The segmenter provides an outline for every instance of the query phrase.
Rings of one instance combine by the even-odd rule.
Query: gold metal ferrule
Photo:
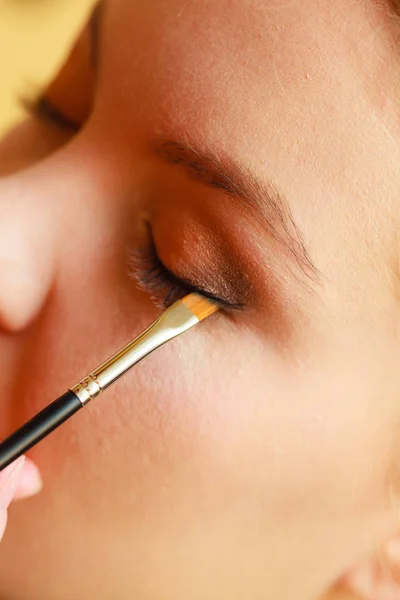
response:
[[[84,406],[127,372],[142,359],[161,346],[175,337],[183,333],[200,321],[191,310],[180,301],[178,301],[160,315],[161,316],[140,335],[70,389],[79,399]]]

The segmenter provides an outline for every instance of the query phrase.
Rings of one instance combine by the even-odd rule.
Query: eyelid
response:
[[[190,292],[197,293],[207,298],[216,302],[221,305],[221,307],[225,309],[238,310],[243,308],[243,306],[238,304],[233,304],[227,301],[222,298],[218,297],[204,289],[197,286],[189,280],[181,277],[168,268],[162,263],[161,259],[159,259],[159,263],[171,279],[173,279],[181,285],[186,287]]]
[[[40,94],[32,100],[22,99],[22,104],[25,110],[36,118],[43,121],[53,124],[71,133],[77,133],[81,127],[63,114],[61,110],[56,107],[48,100],[44,94]]]
[[[209,299],[219,303],[222,309],[231,310],[243,310],[244,306],[243,304],[234,303],[227,300],[220,296],[217,296],[211,292],[204,288],[197,286],[195,282],[178,274],[164,264],[157,250],[157,249],[150,226],[148,226],[151,251],[160,268],[164,271],[166,277],[173,281],[177,285],[187,289],[190,292],[197,293],[204,296]]]
[[[162,306],[167,306],[174,301],[189,293],[195,292],[218,303],[222,310],[231,310],[244,308],[235,304],[235,305],[197,285],[194,281],[180,276],[164,264],[157,250],[152,233],[151,227],[147,222],[146,226],[147,232],[146,241],[143,245],[136,242],[135,245],[126,245],[126,254],[127,258],[126,263],[131,277],[138,283],[140,288],[151,294],[153,299],[157,302],[161,301]]]

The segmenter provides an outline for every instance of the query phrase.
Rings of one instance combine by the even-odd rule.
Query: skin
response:
[[[0,550],[0,596],[2,600],[142,599],[151,600],[259,600],[267,598],[306,600],[337,596],[343,576],[358,564],[365,566],[385,543],[396,538],[398,524],[399,392],[399,268],[398,251],[400,159],[398,26],[382,3],[317,0],[228,2],[109,0],[103,17],[98,75],[92,76],[86,29],[70,59],[81,66],[51,86],[48,97],[70,119],[84,121],[78,135],[32,117],[4,140],[0,155],[4,175],[0,182],[0,305],[2,373],[1,426],[5,435],[145,328],[160,313],[149,293],[138,288],[126,265],[126,249],[140,249],[146,237],[145,218],[150,222],[161,258],[169,268],[225,294],[236,272],[244,302],[242,310],[223,310],[154,354],[29,454],[41,470],[45,483],[42,494],[11,509],[9,526]],[[272,181],[283,194],[315,268],[305,275],[253,211],[238,206],[222,191],[194,181],[181,167],[164,164],[147,147],[160,134],[232,157],[266,184]]]

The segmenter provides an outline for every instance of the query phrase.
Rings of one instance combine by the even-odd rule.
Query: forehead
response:
[[[346,0],[300,0],[285,2],[278,0],[253,1],[208,0],[108,0],[108,9],[105,14],[102,60],[102,80],[106,88],[124,104],[125,117],[130,113],[140,121],[146,118],[206,136],[210,135],[222,140],[229,136],[231,150],[237,136],[241,141],[251,135],[253,148],[259,139],[265,147],[265,134],[274,135],[276,127],[284,137],[288,129],[294,134],[307,128],[309,117],[330,121],[338,104],[348,105],[353,82],[371,74],[371,65],[376,63],[376,49],[371,39],[380,26],[380,17],[377,10],[362,0],[350,3]]]
[[[305,190],[310,187],[310,178],[324,170],[331,181],[342,180],[344,171],[348,168],[345,148],[357,154],[360,135],[370,136],[376,106],[382,105],[382,91],[393,85],[385,79],[389,69],[381,68],[388,56],[384,47],[390,40],[384,13],[375,2],[338,0],[183,0],[105,0],[107,8],[104,16],[99,91],[99,97],[109,108],[102,113],[113,114],[113,132],[117,131],[120,118],[120,139],[126,139],[129,131],[151,135],[158,130],[181,138],[189,135],[196,144],[226,152],[256,172],[264,171],[267,164],[278,184],[293,181],[293,168],[297,172],[296,187],[303,173]],[[322,180],[321,189],[328,183]]]

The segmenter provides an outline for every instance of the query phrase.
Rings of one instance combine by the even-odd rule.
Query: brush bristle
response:
[[[201,321],[215,312],[219,309],[218,303],[201,295],[196,293],[191,293],[185,297],[181,300],[184,305],[192,311],[195,316]]]

